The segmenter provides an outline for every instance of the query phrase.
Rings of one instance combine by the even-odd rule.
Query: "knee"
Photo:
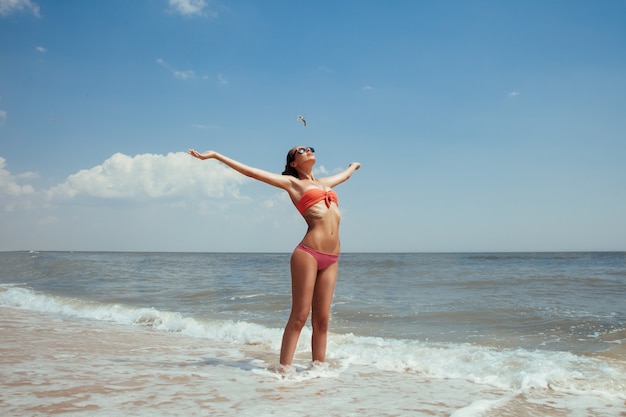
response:
[[[314,331],[319,332],[327,332],[329,327],[329,316],[325,315],[327,316],[318,317],[314,317],[312,320],[312,327]]]
[[[292,315],[289,320],[288,325],[287,323],[287,328],[296,331],[301,331],[304,327],[307,321],[308,317],[308,315]]]

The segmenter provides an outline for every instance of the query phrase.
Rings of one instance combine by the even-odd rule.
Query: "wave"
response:
[[[422,374],[430,378],[445,379],[457,378],[516,392],[540,389],[576,394],[608,396],[626,400],[626,362],[617,358],[580,356],[569,352],[547,351],[531,351],[523,349],[499,349],[472,344],[437,344],[412,340],[356,336],[352,334],[331,334],[329,338],[328,359],[343,368],[351,366],[364,366],[383,371]],[[52,314],[80,319],[111,322],[123,325],[148,326],[158,331],[182,333],[187,336],[248,347],[252,345],[274,351],[278,350],[282,330],[244,321],[213,320],[188,316],[175,312],[117,304],[107,304],[40,293],[18,285],[0,285],[0,306]],[[301,337],[302,349],[306,349],[311,330],[305,329]]]
[[[37,312],[57,314],[75,318],[111,322],[124,325],[137,325],[148,326],[156,330],[181,333],[188,336],[227,342],[242,342],[246,344],[256,344],[267,340],[268,336],[277,336],[264,327],[253,323],[213,320],[206,320],[185,316],[178,312],[163,311],[153,308],[146,308],[116,304],[106,304],[72,298],[55,296],[39,293],[30,289],[17,286],[0,285],[0,306],[13,307]]]

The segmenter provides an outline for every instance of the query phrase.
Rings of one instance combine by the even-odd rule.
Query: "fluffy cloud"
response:
[[[20,209],[32,207],[31,199],[37,194],[33,186],[28,184],[23,185],[19,183],[25,180],[35,179],[39,176],[35,173],[30,172],[14,176],[6,168],[6,160],[0,156],[0,208],[6,213],[13,212]]]
[[[12,174],[7,170],[5,160],[0,158],[0,236],[0,251],[32,249],[45,250],[93,250],[152,251],[224,251],[245,250],[283,251],[291,249],[284,244],[296,239],[305,224],[293,209],[287,194],[279,190],[261,186],[243,190],[244,183],[252,183],[250,179],[214,160],[201,161],[181,152],[164,155],[152,154],[128,155],[117,153],[95,166],[75,172],[51,188],[36,187],[47,182],[34,173]],[[247,191],[256,192],[257,188],[262,194],[254,194],[248,198]]]
[[[31,172],[14,175],[6,168],[6,160],[0,156],[0,199],[6,210],[8,206],[40,207],[70,202],[79,203],[84,200],[95,199],[108,200],[139,202],[166,200],[170,203],[178,203],[195,199],[241,199],[240,186],[252,180],[214,160],[200,161],[183,152],[165,154],[142,154],[131,156],[120,153],[116,153],[99,165],[79,171],[67,177],[63,182],[45,190],[37,190],[32,186],[24,183],[39,179],[39,174]],[[318,176],[329,175],[330,171],[323,166],[318,166],[314,171]]]
[[[80,171],[68,177],[66,181],[48,190],[47,194],[51,200],[90,197],[106,199],[122,199],[137,200],[171,198],[176,199],[191,198],[195,196],[219,198],[225,195],[239,196],[238,186],[248,180],[244,176],[214,161],[201,161],[193,158],[185,153],[179,152],[166,155],[142,154],[132,157],[119,153],[115,154],[100,165]]]
[[[15,12],[19,12],[25,10],[30,10],[35,16],[40,17],[40,6],[30,0],[0,0],[0,16],[7,16]]]
[[[198,16],[207,15],[207,4],[206,0],[169,0],[170,10],[176,13],[187,16],[200,15]]]
[[[7,118],[7,112],[3,110],[0,110],[0,125],[4,125],[5,122]]]
[[[30,185],[19,185],[18,183],[19,177],[24,178],[31,178],[36,175],[32,173],[28,173],[18,177],[13,176],[6,168],[6,160],[0,156],[0,197],[5,196],[19,196],[33,194],[35,189]]]

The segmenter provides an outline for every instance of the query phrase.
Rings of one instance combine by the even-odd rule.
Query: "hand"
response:
[[[197,151],[193,149],[189,149],[188,152],[190,155],[202,160],[213,158],[217,155],[215,151],[207,151],[201,154],[197,152]]]
[[[355,171],[359,169],[361,166],[362,165],[358,162],[353,162],[349,164],[349,167],[352,167],[354,164],[355,168],[354,166]]]

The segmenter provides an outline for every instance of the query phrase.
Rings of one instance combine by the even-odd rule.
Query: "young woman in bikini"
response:
[[[283,336],[280,357],[280,366],[288,368],[292,363],[301,331],[306,323],[309,313],[312,312],[312,362],[325,362],[328,326],[331,306],[338,269],[338,260],[340,251],[339,230],[340,217],[337,194],[331,189],[347,180],[360,167],[360,163],[351,163],[343,172],[323,178],[315,178],[312,170],[315,163],[314,148],[298,146],[291,149],[288,153],[284,172],[280,175],[246,165],[213,151],[200,153],[190,148],[189,154],[202,160],[215,159],[246,176],[285,190],[308,225],[307,232],[301,242],[294,250],[291,257],[292,309]]]

